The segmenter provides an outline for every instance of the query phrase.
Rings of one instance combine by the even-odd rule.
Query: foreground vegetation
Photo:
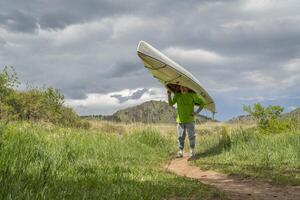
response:
[[[300,127],[295,125],[291,126],[292,129],[284,129],[285,131],[278,133],[269,133],[265,131],[260,132],[261,128],[257,128],[256,124],[249,124],[215,123],[211,122],[196,126],[197,140],[196,152],[197,152],[194,164],[203,169],[211,169],[248,178],[256,178],[265,181],[269,181],[273,183],[288,185],[300,185]],[[93,121],[91,121],[92,127],[103,130],[107,132],[121,134],[136,128],[147,127],[155,127],[161,131],[164,135],[171,136],[176,148],[176,124],[148,124],[148,125],[136,123],[131,124]],[[188,143],[186,146],[188,151]]]
[[[300,120],[293,115],[282,117],[283,108],[279,106],[272,106],[264,107],[260,104],[255,104],[252,106],[244,106],[244,110],[249,113],[256,122],[256,126],[248,127],[241,126],[233,129],[227,126],[216,127],[215,131],[203,136],[198,139],[198,147],[201,149],[196,158],[195,164],[205,169],[213,169],[225,172],[231,174],[236,174],[242,176],[255,178],[279,184],[292,185],[300,185]]]
[[[300,131],[290,131],[277,134],[263,134],[255,128],[249,129],[237,129],[230,131],[223,129],[212,134],[199,137],[197,146],[198,146],[200,150],[196,157],[195,164],[204,169],[212,169],[224,172],[226,173],[239,175],[245,177],[251,177],[266,181],[270,181],[274,183],[288,185],[300,185]]]
[[[6,127],[0,125],[0,180],[1,184],[0,191],[0,199],[159,199],[175,197],[194,197],[194,199],[209,199],[222,198],[219,193],[196,181],[181,178],[164,171],[163,167],[175,148],[174,140],[167,136],[164,136],[154,129],[135,129],[130,133],[118,134],[102,132],[98,129],[92,130],[65,128],[47,123],[40,123],[36,124],[25,122],[9,123]]]

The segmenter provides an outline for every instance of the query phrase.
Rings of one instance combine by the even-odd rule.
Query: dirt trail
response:
[[[201,171],[197,166],[192,166],[185,155],[185,158],[175,159],[171,160],[166,167],[167,170],[175,173],[178,175],[187,177],[199,180],[204,183],[215,187],[224,192],[229,199],[236,200],[296,200],[300,200],[300,186],[277,186],[255,181],[254,180],[242,179],[235,177],[228,176],[224,174],[212,171]]]

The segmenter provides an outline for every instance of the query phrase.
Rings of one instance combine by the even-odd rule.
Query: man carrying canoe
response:
[[[195,154],[195,116],[198,115],[205,105],[206,103],[205,99],[193,92],[189,92],[189,88],[180,85],[180,93],[175,93],[172,98],[170,90],[167,91],[168,95],[168,100],[170,107],[177,103],[177,113],[176,120],[177,124],[178,142],[179,151],[176,157],[179,158],[183,157],[183,152],[186,133],[187,131],[190,144],[190,148],[189,159],[194,158]],[[195,105],[199,106],[196,112],[194,110]]]

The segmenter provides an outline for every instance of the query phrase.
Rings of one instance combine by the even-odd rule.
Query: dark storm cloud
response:
[[[40,23],[41,28],[52,29],[62,29],[71,24],[78,23],[82,22],[81,21],[77,16],[76,13],[60,12],[55,12],[51,13],[48,13],[41,16],[39,20],[39,25]]]
[[[14,10],[6,14],[1,14],[0,12],[0,25],[6,28],[11,31],[19,32],[23,32],[34,33],[38,27],[37,20],[35,17],[27,13],[18,10]]]
[[[135,75],[140,72],[145,70],[141,67],[141,63],[135,62],[128,63],[126,62],[123,63],[117,63],[112,66],[111,67],[106,73],[107,78],[108,77],[115,78],[119,78],[125,76],[131,76]]]
[[[82,23],[90,20],[102,18],[103,17],[116,15],[132,11],[133,7],[130,6],[130,2],[125,3],[118,3],[111,1],[102,1],[92,0],[88,1],[72,0],[66,0],[64,1],[60,1],[60,4],[54,5],[55,9],[50,9],[50,11],[42,14],[39,19],[42,28],[51,29],[60,29],[64,28],[69,25],[74,24]]]
[[[61,29],[67,27],[68,25],[82,23],[94,19],[98,19],[102,17],[108,16],[119,15],[123,13],[129,13],[137,9],[135,5],[141,5],[134,1],[127,1],[125,4],[123,1],[95,0],[90,0],[86,1],[76,0],[48,1],[40,1],[36,0],[28,1],[13,0],[9,1],[0,2],[0,13],[9,11],[9,14],[2,16],[5,21],[2,21],[3,25],[7,19],[11,19],[15,21],[15,25],[8,24],[7,29],[23,32],[34,31],[37,27],[33,26],[38,22],[41,28],[50,29]],[[31,15],[25,14],[19,11],[14,10],[19,10],[26,11],[33,14]]]
[[[29,2],[17,0],[12,0],[8,2],[0,2],[0,12],[4,12],[8,10],[10,13],[7,17],[17,19],[14,26],[8,26],[9,29],[22,32],[34,31],[38,27],[34,26],[38,23],[42,28],[49,29],[61,29],[73,24],[77,24],[105,17],[120,16],[118,15],[128,14],[132,15],[153,17],[154,16],[160,16],[168,13],[172,14],[188,10],[192,7],[193,4],[198,4],[200,3],[205,5],[209,3],[222,2],[217,0],[186,0],[188,1],[172,0],[160,1],[158,0],[141,2],[137,0],[129,0],[124,3],[124,1],[100,0],[90,0],[86,1],[78,0],[44,1],[33,0]],[[26,11],[33,14],[31,15],[25,14],[19,11],[12,11],[16,9]],[[22,22],[28,23],[28,26]],[[27,26],[27,30],[23,28]]]
[[[144,93],[148,92],[149,90],[145,88],[135,91],[132,95],[125,96],[117,94],[113,95],[110,96],[113,97],[119,100],[120,104],[121,103],[125,102],[131,99],[140,99]]]
[[[127,89],[161,87],[158,81],[154,79],[143,66],[136,54],[136,47],[139,40],[144,40],[161,50],[196,76],[224,107],[238,104],[233,99],[239,99],[243,97],[267,95],[269,99],[280,94],[291,95],[292,91],[296,91],[299,84],[300,34],[300,5],[296,0],[278,1],[249,1],[235,0],[229,1],[213,0],[190,0],[186,1],[174,0],[160,1],[156,0],[142,2],[137,0],[121,1],[106,0],[102,1],[94,0],[86,1],[76,0],[46,1],[34,0],[30,1],[13,0],[0,2],[0,55],[1,65],[14,65],[22,82],[29,82],[35,85],[47,85],[59,88],[69,99],[85,99],[88,93],[101,93],[106,94]],[[124,102],[128,97],[122,96],[114,96]],[[226,101],[227,96],[232,96],[230,100]]]

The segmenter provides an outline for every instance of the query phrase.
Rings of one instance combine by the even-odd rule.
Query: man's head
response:
[[[184,86],[180,86],[180,89],[181,93],[187,93],[189,90],[189,88]]]

